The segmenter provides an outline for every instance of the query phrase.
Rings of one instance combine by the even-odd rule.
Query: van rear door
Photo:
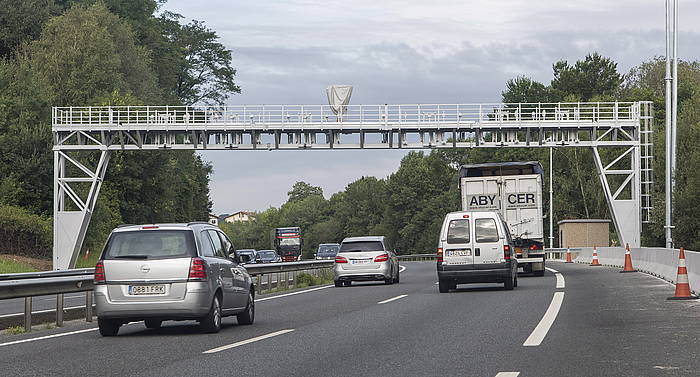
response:
[[[500,263],[503,256],[499,231],[497,223],[500,221],[494,214],[475,212],[473,218],[474,232],[474,264],[487,264]]]
[[[470,265],[474,263],[474,257],[472,243],[472,227],[471,220],[469,215],[460,215],[457,217],[448,216],[444,225],[443,234],[440,236],[443,241],[443,259],[446,265]]]

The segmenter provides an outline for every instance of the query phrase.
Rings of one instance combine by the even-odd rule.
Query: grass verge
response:
[[[38,271],[34,267],[26,263],[19,262],[14,260],[7,256],[0,255],[0,273],[12,273],[31,272]]]

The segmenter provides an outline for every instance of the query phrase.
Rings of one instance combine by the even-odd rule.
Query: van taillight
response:
[[[188,278],[191,280],[204,280],[207,278],[206,267],[206,262],[202,259],[198,257],[192,258]]]
[[[443,254],[443,250],[442,248],[438,248],[437,251],[437,261],[438,263],[442,263],[444,261]]]
[[[344,257],[340,256],[336,256],[335,259],[335,263],[348,263],[348,260]]]
[[[504,258],[506,260],[510,260],[511,258],[511,250],[509,245],[505,245],[503,246]]]
[[[389,255],[386,253],[384,254],[382,254],[374,258],[374,262],[384,262],[388,260],[389,259]]]
[[[96,264],[94,272],[94,283],[104,283],[106,279],[105,280],[105,276],[104,265],[102,261],[98,261]]]

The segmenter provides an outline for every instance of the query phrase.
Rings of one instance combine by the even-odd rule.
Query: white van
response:
[[[457,284],[472,283],[503,283],[506,290],[511,290],[517,286],[517,277],[518,263],[512,252],[512,241],[508,226],[497,211],[462,211],[449,213],[445,217],[440,234],[437,256],[437,270],[439,282],[439,292],[444,293],[456,288]]]

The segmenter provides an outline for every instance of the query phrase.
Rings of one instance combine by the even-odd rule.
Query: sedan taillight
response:
[[[347,258],[340,256],[336,256],[335,259],[335,263],[348,263],[348,262]]]
[[[104,283],[106,279],[105,274],[104,265],[102,261],[98,261],[96,264],[94,272],[94,283]]]
[[[374,258],[374,262],[384,262],[388,260],[389,259],[389,255],[386,253],[384,253]]]
[[[198,257],[192,258],[188,278],[191,280],[205,280],[207,277],[206,266],[206,262],[202,259]]]

